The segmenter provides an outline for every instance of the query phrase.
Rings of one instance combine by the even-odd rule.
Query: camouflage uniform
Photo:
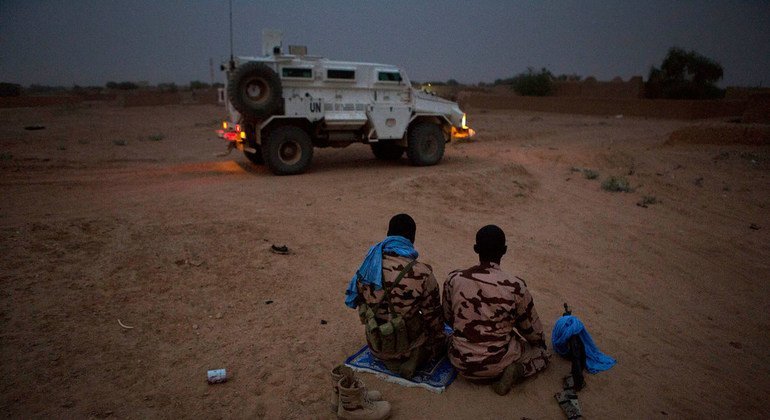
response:
[[[438,285],[429,265],[416,262],[399,283],[395,289],[391,290],[390,299],[396,313],[400,315],[407,321],[422,318],[422,332],[413,337],[409,337],[410,346],[408,350],[394,353],[378,352],[372,349],[372,353],[381,360],[388,361],[396,361],[408,358],[412,351],[420,347],[425,350],[426,357],[431,357],[443,351],[446,339],[443,330],[443,316]],[[382,262],[382,289],[376,291],[370,284],[363,284],[359,281],[357,285],[359,296],[359,305],[365,303],[375,307],[375,316],[380,323],[391,319],[390,313],[387,302],[384,298],[385,290],[392,288],[395,280],[399,274],[409,263],[411,259],[390,254],[384,252]]]
[[[496,263],[484,263],[465,270],[457,270],[450,273],[444,284],[443,295],[443,308],[445,320],[453,327],[454,334],[449,339],[449,359],[462,376],[471,379],[491,379],[500,375],[506,367],[514,363],[521,363],[524,367],[524,376],[530,376],[547,367],[550,354],[547,349],[542,326],[531,296],[523,280],[504,273]]]

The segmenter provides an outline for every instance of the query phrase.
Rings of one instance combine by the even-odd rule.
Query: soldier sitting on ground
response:
[[[506,395],[514,384],[546,368],[550,357],[544,338],[543,328],[524,280],[506,273],[500,269],[500,260],[507,250],[504,233],[498,226],[488,225],[478,230],[474,250],[479,256],[479,264],[470,268],[451,272],[444,284],[443,295],[443,307],[445,320],[454,329],[449,341],[449,360],[462,376],[472,380],[493,381],[492,386],[495,392],[501,395]]]
[[[430,266],[416,261],[418,254],[413,246],[416,230],[415,221],[408,214],[398,214],[390,220],[387,238],[370,249],[364,261],[352,279],[346,293],[346,305],[352,308],[358,308],[360,319],[365,326],[366,338],[374,356],[384,362],[388,369],[407,379],[412,377],[420,365],[443,352],[445,348],[445,336],[443,332],[443,318],[438,285]]]

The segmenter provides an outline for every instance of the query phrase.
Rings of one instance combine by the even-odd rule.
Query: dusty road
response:
[[[124,109],[104,106],[0,110],[0,252],[1,415],[15,417],[206,417],[328,418],[329,369],[361,346],[364,335],[355,313],[343,306],[343,290],[369,246],[383,238],[390,215],[408,211],[418,223],[416,246],[441,283],[450,270],[474,264],[472,241],[477,228],[492,222],[506,230],[510,246],[502,268],[527,280],[548,333],[567,300],[586,324],[601,349],[619,360],[612,370],[590,377],[580,399],[586,418],[765,418],[769,417],[770,368],[770,146],[666,144],[670,133],[688,122],[469,110],[469,122],[479,133],[476,142],[448,145],[444,161],[434,168],[376,161],[366,146],[319,150],[306,175],[276,178],[238,154],[216,157],[225,147],[213,134],[222,112],[216,106],[177,106]],[[366,374],[362,378],[394,404],[393,418],[563,418],[553,397],[570,365],[554,356],[551,368],[505,397],[459,379],[441,395],[391,385]],[[606,192],[599,185],[610,175],[625,176],[634,192]],[[207,369],[228,368],[232,379],[223,385],[206,385]],[[287,244],[292,251],[288,257],[269,253],[270,244]],[[591,169],[600,175],[592,180],[576,169]],[[637,205],[645,196],[658,202],[642,207]],[[25,131],[24,126],[45,125],[45,130]]]

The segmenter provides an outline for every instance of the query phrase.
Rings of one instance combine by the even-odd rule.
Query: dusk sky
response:
[[[412,80],[421,81],[455,79],[464,83],[490,82],[534,68],[546,67],[555,74],[591,75],[601,80],[638,75],[647,77],[650,66],[660,64],[670,46],[694,50],[721,63],[725,71],[721,86],[770,86],[770,2],[765,0],[748,1],[514,1],[490,0],[476,1],[370,0],[267,1],[232,0],[235,55],[259,55],[262,28],[284,31],[284,45],[307,45],[309,53],[334,59],[387,63],[404,67]],[[114,0],[0,0],[0,81],[23,84],[69,85],[103,85],[108,81],[136,81],[188,83],[193,80],[210,82],[209,59],[214,59],[215,67],[229,56],[228,1]],[[223,81],[222,73],[215,69],[215,81]]]

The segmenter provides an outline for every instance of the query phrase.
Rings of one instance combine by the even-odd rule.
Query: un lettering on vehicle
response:
[[[319,113],[322,112],[322,105],[320,100],[316,101],[313,101],[309,102],[309,110],[311,114]]]
[[[320,120],[323,116],[323,100],[315,98],[289,97],[285,99],[285,111],[284,115],[294,117],[305,117],[312,121]]]

